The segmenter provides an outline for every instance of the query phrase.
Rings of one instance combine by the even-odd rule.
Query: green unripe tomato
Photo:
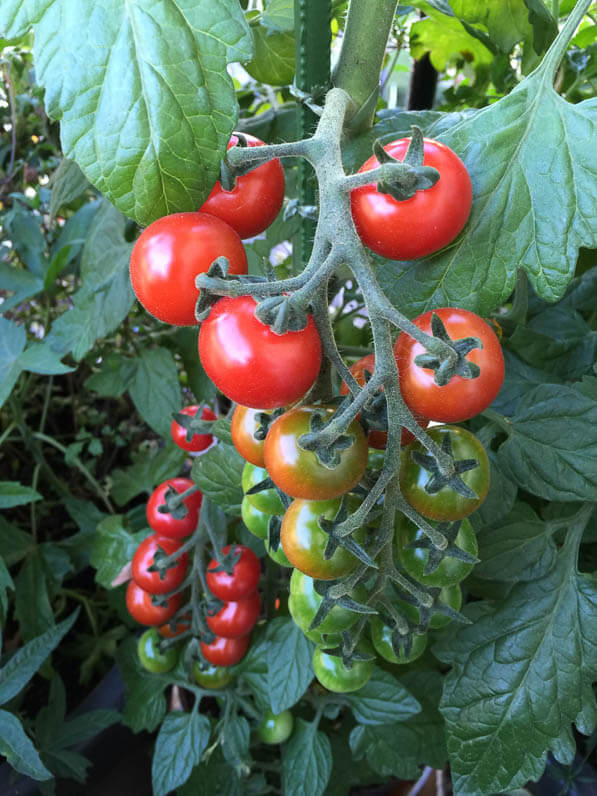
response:
[[[359,690],[370,678],[374,668],[374,660],[364,661],[353,661],[351,668],[345,666],[341,657],[329,654],[318,647],[315,651],[313,657],[313,666],[315,675],[320,684],[330,691],[338,693],[346,693]],[[357,646],[358,650],[369,654],[373,654],[371,647],[366,641],[360,641]]]
[[[242,473],[241,480],[242,489],[248,501],[255,507],[266,514],[273,515],[281,515],[285,512],[280,496],[273,487],[247,496],[246,494],[250,489],[269,477],[267,470],[247,462],[244,466]]]
[[[450,586],[446,586],[441,589],[439,599],[440,601],[454,610],[459,611],[462,605],[462,593],[459,584],[455,584]],[[397,604],[399,608],[411,622],[416,623],[420,622],[419,612],[418,608],[410,604],[399,600]],[[429,629],[439,629],[448,625],[452,620],[449,616],[438,613],[434,613],[431,618],[429,624]]]
[[[152,627],[144,632],[139,638],[137,647],[139,659],[143,668],[153,673],[165,673],[174,669],[178,661],[179,653],[177,647],[171,646],[163,650],[160,649],[160,641],[163,641],[156,628]]]
[[[264,743],[271,745],[284,743],[291,735],[293,728],[294,720],[291,711],[287,709],[278,714],[274,714],[271,710],[267,709],[264,718],[258,729],[259,736]]]
[[[223,667],[212,664],[208,664],[206,668],[200,668],[199,663],[195,662],[193,666],[193,674],[196,681],[202,688],[215,690],[224,688],[232,680],[232,675],[227,667]]]
[[[383,623],[379,617],[373,616],[370,620],[370,629],[372,642],[376,652],[386,660],[392,663],[399,663],[403,664],[412,662],[422,655],[427,643],[427,634],[417,634],[413,636],[412,644],[409,656],[405,655],[404,650],[400,650],[400,656],[395,655],[391,639],[392,629]]]
[[[242,519],[248,530],[255,536],[261,539],[267,539],[269,519],[271,515],[259,510],[251,502],[249,496],[245,495],[242,500],[241,505],[241,513]]]
[[[400,560],[406,571],[422,584],[428,586],[440,587],[457,584],[469,575],[474,565],[460,560],[452,556],[445,556],[437,568],[431,573],[425,576],[424,572],[429,556],[429,547],[423,547],[411,548],[407,546],[414,542],[424,542],[427,538],[423,531],[401,513],[396,515],[394,542],[394,555]],[[468,519],[463,519],[454,541],[456,546],[476,557],[478,552],[478,547],[474,531]]]
[[[273,550],[266,540],[264,542],[266,551],[269,557],[276,563],[281,566],[289,568],[293,566],[285,554],[281,544],[279,544],[276,551]]]
[[[341,632],[353,626],[360,615],[336,604],[322,622],[313,631],[308,629],[322,602],[322,598],[315,589],[313,578],[296,569],[292,573],[290,581],[290,594],[288,602],[289,611],[293,619],[306,636],[319,645],[323,642],[322,634],[327,634],[325,643],[332,646],[340,642]],[[357,586],[350,596],[354,599],[361,602],[366,600],[367,594],[365,586]]]

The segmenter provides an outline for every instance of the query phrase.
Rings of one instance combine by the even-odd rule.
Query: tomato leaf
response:
[[[74,161],[64,157],[52,175],[50,181],[51,190],[50,201],[50,215],[53,220],[62,207],[80,196],[90,187],[87,179],[79,167]]]
[[[159,725],[166,713],[166,701],[163,691],[168,685],[168,679],[159,675],[147,672],[140,664],[137,652],[137,639],[130,637],[119,646],[116,657],[125,685],[125,701],[122,717],[125,724],[135,732],[146,730],[150,732],[154,731]]]
[[[54,776],[43,764],[38,753],[17,717],[6,711],[0,709],[0,752],[17,771],[36,780],[47,780]]]
[[[110,588],[112,582],[117,576],[125,565],[130,562],[141,541],[148,535],[146,529],[133,534],[126,526],[126,521],[122,515],[110,515],[98,524],[91,548],[90,555],[90,562],[96,569],[95,579],[98,583],[106,588]]]
[[[221,736],[222,744],[222,751],[227,762],[235,769],[240,769],[245,761],[247,757],[249,749],[250,729],[248,722],[243,716],[235,715],[224,724]]]
[[[170,441],[166,441],[165,445],[160,448],[154,445],[143,445],[132,454],[133,464],[124,470],[116,468],[112,471],[111,476],[113,483],[111,495],[118,505],[122,506],[128,503],[131,499],[144,492],[150,494],[157,485],[168,479],[176,477],[183,465],[185,453]]]
[[[312,663],[313,645],[291,619],[280,617],[268,623],[267,638],[269,642],[266,654],[268,673],[269,699],[272,711],[277,714],[294,705],[302,696],[314,677]]]
[[[252,54],[251,36],[237,0],[165,0],[149,8],[141,2],[123,4],[120,0],[107,0],[101,4],[84,0],[73,5],[67,0],[44,0],[36,3],[7,0],[0,12],[0,28],[9,39],[23,34],[33,25],[35,39],[36,77],[45,89],[45,103],[50,117],[60,121],[64,155],[76,161],[87,178],[124,213],[144,225],[171,212],[195,210],[201,205],[218,176],[220,161],[236,119],[237,109],[232,81],[226,70],[228,62],[248,60]]]
[[[192,466],[191,476],[203,494],[227,512],[236,515],[240,515],[240,507],[243,496],[241,485],[241,476],[245,461],[236,451],[233,446],[221,442],[201,456],[196,458]]]
[[[293,33],[271,33],[264,27],[257,25],[252,30],[255,47],[255,57],[245,65],[245,69],[255,80],[272,85],[286,85],[292,82],[295,70],[295,45]]]
[[[526,490],[541,497],[561,501],[594,500],[597,487],[597,402],[569,386],[541,385],[526,393],[521,399],[512,420],[511,433],[498,450],[498,462],[506,475]]]
[[[548,751],[552,750],[559,762],[571,762],[576,747],[570,727],[574,721],[580,732],[588,734],[593,731],[597,717],[597,706],[591,684],[597,677],[597,651],[593,631],[597,617],[597,582],[595,577],[577,573],[576,548],[582,528],[571,530],[554,568],[537,581],[517,585],[502,603],[475,604],[485,609],[474,624],[460,629],[434,647],[434,654],[453,666],[446,679],[441,707],[447,726],[447,736],[454,790],[463,794],[501,792],[540,778]]]
[[[329,740],[323,732],[317,730],[316,725],[299,718],[295,719],[293,732],[287,744],[283,759],[282,781],[284,796],[320,796],[325,792],[332,767],[332,754]]]
[[[42,496],[36,490],[13,481],[0,481],[0,509],[6,509],[21,505],[26,505],[42,499]]]
[[[129,392],[137,410],[150,427],[162,436],[169,437],[172,413],[179,410],[181,403],[181,394],[176,364],[173,355],[167,348],[143,348],[137,362],[137,368]]]
[[[506,7],[500,0],[487,0],[482,5],[474,0],[451,0],[450,5],[455,15],[466,23],[482,26],[481,30],[487,30],[492,42],[496,44],[502,52],[509,53],[516,43],[528,38],[533,31],[536,38],[535,51],[541,53],[557,33],[557,23],[543,3],[532,0],[511,0]]]
[[[419,712],[421,707],[417,700],[390,673],[376,667],[369,681],[356,692],[345,694],[344,699],[350,707],[356,719],[360,724],[369,725],[382,725],[402,721]]]
[[[246,780],[241,780],[223,757],[220,746],[218,746],[208,758],[195,767],[189,779],[177,792],[181,796],[246,796],[254,792],[244,788],[254,779]],[[254,795],[266,792],[264,787]]]
[[[192,713],[168,713],[162,723],[156,742],[152,765],[152,779],[154,796],[164,796],[186,782],[191,774],[193,767],[198,764],[209,742],[211,726],[207,716],[194,712]]]

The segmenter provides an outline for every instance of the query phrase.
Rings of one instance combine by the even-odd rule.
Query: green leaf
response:
[[[35,638],[47,628],[55,624],[54,615],[50,601],[47,573],[40,547],[36,546],[26,558],[16,578],[15,612],[23,638],[28,641]]]
[[[232,767],[239,768],[245,760],[248,754],[249,749],[250,731],[249,723],[243,716],[237,715],[233,715],[224,725],[222,730],[221,737],[222,751],[225,758]]]
[[[0,554],[5,560],[8,566],[11,566],[24,558],[33,547],[35,543],[31,535],[22,531],[16,526],[8,522],[0,515]]]
[[[122,515],[110,515],[98,524],[96,533],[90,552],[90,562],[96,569],[96,581],[106,588],[110,588],[112,582],[126,564],[130,562],[139,544],[147,535],[147,531],[140,531],[133,534],[127,529],[125,521]]]
[[[277,714],[297,703],[312,681],[314,676],[312,664],[313,646],[291,618],[279,617],[268,623],[267,636],[269,643],[266,654],[268,673],[269,699],[272,711]]]
[[[10,320],[0,317],[0,406],[2,406],[10,394],[22,370],[19,361],[19,357],[26,344],[26,332],[23,326],[19,326]]]
[[[73,625],[79,613],[78,608],[73,614],[41,635],[21,647],[0,670],[0,705],[5,703],[19,693],[37,671],[48,656],[53,651]]]
[[[308,723],[302,719],[296,718],[294,724],[294,729],[285,749],[282,764],[282,775],[283,793],[287,796],[321,796],[325,791],[332,768],[332,757],[330,743],[326,735],[317,729],[315,724]]]
[[[469,519],[476,530],[487,525],[495,525],[510,512],[514,505],[517,494],[517,487],[500,469],[497,456],[482,439],[487,452],[490,466],[490,481],[489,492],[480,507]]]
[[[192,466],[191,477],[197,484],[202,493],[228,513],[240,515],[240,506],[243,496],[241,484],[241,476],[245,461],[236,451],[234,447],[221,442],[201,456],[196,458]]]
[[[216,394],[216,388],[205,372],[197,355],[197,332],[195,327],[179,327],[172,337],[177,352],[181,357],[184,369],[188,378],[188,385],[193,392],[197,403],[214,401]]]
[[[559,378],[541,369],[527,364],[505,346],[503,350],[505,361],[505,376],[504,383],[497,397],[490,407],[496,411],[509,417],[515,413],[516,407],[521,397],[534,386],[547,383],[560,383]]]
[[[402,721],[419,712],[421,707],[415,698],[390,673],[376,667],[370,680],[356,693],[348,693],[344,697],[358,722],[365,725],[382,725]]]
[[[110,352],[102,361],[98,370],[85,380],[85,387],[103,397],[120,397],[129,387],[135,376],[137,365],[136,359],[124,356],[116,352]]]
[[[195,767],[189,779],[178,791],[178,796],[247,796],[248,791],[244,789],[243,784],[234,770],[223,757],[220,746],[218,746],[208,758]]]
[[[449,63],[455,60],[462,59],[463,51],[478,65],[489,65],[495,56],[485,47],[483,43],[469,33],[457,18],[444,15],[429,7],[425,18],[413,24],[410,31],[410,48],[411,56],[415,59],[419,59],[429,51],[431,63],[439,71],[444,70]]]
[[[295,69],[294,33],[271,33],[264,27],[258,25],[251,27],[255,49],[255,57],[244,65],[247,72],[257,81],[276,86],[288,85],[293,81]]]
[[[14,591],[15,586],[4,560],[0,555],[0,622],[4,627],[8,608],[8,589]],[[1,650],[1,638],[0,640],[0,652]]]
[[[156,741],[152,765],[152,780],[154,796],[164,796],[187,781],[194,766],[198,764],[209,742],[211,728],[209,720],[206,716],[194,712],[190,714],[184,713],[169,713],[165,717]]]
[[[76,369],[64,364],[60,360],[63,354],[59,354],[53,351],[42,343],[31,343],[20,355],[18,359],[18,365],[23,370],[46,375],[62,374],[72,372]]]
[[[121,506],[126,504],[135,497],[143,492],[150,494],[156,485],[170,478],[177,476],[181,469],[185,458],[185,452],[169,440],[163,447],[159,448],[151,444],[145,444],[132,454],[133,464],[124,470],[114,469],[111,474],[112,484],[111,494],[117,504]]]
[[[144,225],[171,212],[195,210],[201,205],[218,176],[220,160],[234,126],[237,110],[232,80],[226,70],[228,62],[248,60],[252,54],[251,38],[237,0],[164,0],[149,7],[143,2],[123,3],[119,0],[106,0],[99,5],[91,0],[82,0],[74,5],[68,0],[44,0],[33,2],[7,1],[0,12],[0,29],[15,37],[34,25],[36,78],[45,89],[45,102],[49,115],[60,122],[64,155],[76,161],[85,175],[119,210]]]
[[[528,491],[546,499],[562,501],[594,500],[597,488],[597,402],[569,386],[541,385],[531,390],[522,397],[512,420],[511,433],[498,450],[498,461],[507,476]]]
[[[74,161],[67,158],[63,158],[55,172],[52,175],[50,182],[51,191],[50,200],[50,214],[51,218],[55,218],[61,208],[79,197],[90,187],[87,179],[79,167]]]
[[[5,313],[24,301],[40,292],[43,288],[44,281],[40,277],[33,274],[29,271],[15,264],[10,264],[0,263],[0,284],[2,290],[12,292],[12,296],[5,295],[4,300],[0,306],[0,312]]]
[[[462,20],[473,25],[480,24],[486,29],[493,43],[497,45],[502,52],[509,53],[515,44],[527,38],[532,32],[527,3],[523,0],[509,0],[506,6],[501,0],[487,0],[481,4],[473,0],[451,0],[450,5],[456,16]],[[548,45],[557,33],[557,26],[554,19],[544,6],[545,15],[539,18],[539,11],[534,9],[536,5],[533,1],[534,19],[539,27],[548,26],[551,19],[551,35],[547,43]],[[535,48],[539,54],[545,50]],[[539,39],[545,42],[545,34]],[[529,6],[532,0],[528,0]]]
[[[545,575],[554,566],[556,559],[556,548],[552,540],[549,524],[540,520],[530,506],[525,503],[518,503],[506,518],[481,531],[477,536],[480,562],[475,568],[474,573],[476,577],[490,580],[513,581],[529,581]]]
[[[450,638],[434,646],[434,653],[453,667],[447,675],[441,707],[447,726],[448,745],[454,790],[463,794],[493,793],[520,786],[541,776],[549,749],[560,762],[572,761],[576,750],[571,726],[574,722],[581,733],[591,734],[597,721],[597,707],[591,684],[597,677],[597,648],[593,631],[597,620],[597,581],[576,571],[576,549],[578,532],[574,530],[560,553],[555,567],[541,579],[517,585],[504,602],[491,605],[472,626],[462,627]]]
[[[178,372],[172,353],[164,348],[143,348],[137,361],[137,369],[129,390],[131,398],[137,410],[150,427],[162,436],[169,436],[172,414],[180,409],[182,398],[178,378]]]
[[[125,684],[125,703],[122,715],[124,723],[136,733],[145,730],[152,732],[159,726],[166,713],[166,700],[163,692],[169,683],[167,679],[148,672],[142,667],[139,661],[137,651],[137,642],[135,638],[129,637],[119,647],[116,654],[116,658]]]
[[[259,626],[252,634],[250,647],[246,655],[236,668],[239,678],[249,686],[255,701],[260,710],[264,711],[270,708],[268,671],[266,661],[267,651],[269,643],[265,637],[265,628]]]
[[[0,753],[6,757],[11,766],[19,772],[36,780],[44,780],[51,779],[53,775],[43,764],[36,749],[30,739],[26,734],[18,718],[5,710],[0,710]]]
[[[42,496],[34,489],[23,485],[18,482],[10,481],[0,481],[0,509],[6,509],[21,505],[26,505],[42,499]]]
[[[294,5],[293,0],[269,0],[266,8],[261,17],[261,22],[269,31],[290,33],[294,31]]]

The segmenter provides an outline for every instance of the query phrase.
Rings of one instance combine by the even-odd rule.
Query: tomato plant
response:
[[[323,634],[328,634],[328,642],[332,638],[339,642],[341,632],[353,626],[359,617],[356,613],[336,604],[319,625],[311,631],[309,628],[321,604],[323,597],[316,591],[313,578],[298,569],[294,569],[290,580],[288,608],[294,621],[308,637],[316,643],[321,643]],[[367,592],[362,584],[351,593],[351,597],[358,601],[366,599]]]
[[[392,629],[387,625],[383,623],[380,618],[375,616],[370,619],[371,639],[376,652],[383,658],[389,662],[394,663],[409,663],[421,656],[425,649],[427,644],[427,634],[415,634],[411,636],[412,642],[410,651],[407,655],[404,648],[400,649],[400,654],[396,655],[392,643]]]
[[[225,569],[221,568],[216,559],[212,559],[207,568],[206,579],[207,585],[214,596],[224,601],[236,601],[246,597],[257,588],[261,572],[259,560],[253,551],[242,545],[227,546],[222,549],[222,555],[230,554],[231,550],[238,558],[229,575]]]
[[[331,416],[332,410],[326,407],[312,406],[302,406],[286,412],[275,420],[270,427],[265,442],[265,458],[266,468],[274,483],[288,495],[309,500],[324,500],[337,497],[348,492],[358,483],[365,471],[367,463],[367,440],[361,427],[355,420],[348,426],[347,433],[353,438],[350,444],[339,452],[339,463],[332,470],[321,463],[314,452],[301,448],[299,440],[302,435],[309,433],[312,415]]]
[[[285,184],[284,173],[280,162],[277,158],[264,163],[246,174],[239,176],[232,190],[224,190],[218,180],[199,211],[213,215],[229,224],[241,238],[249,238],[257,235],[270,226],[280,211],[284,196]],[[254,136],[242,133],[248,147],[262,146],[264,142]],[[228,144],[228,149],[239,144],[238,136],[233,134]]]
[[[266,744],[271,745],[284,743],[289,738],[292,733],[294,721],[291,711],[287,709],[277,714],[268,709],[265,713],[263,721],[258,727],[258,732],[261,739]]]
[[[278,408],[299,401],[312,386],[321,366],[321,343],[313,318],[309,317],[305,328],[300,331],[288,331],[283,334],[276,334],[255,316],[256,302],[250,295],[220,299],[213,307],[208,317],[201,325],[199,336],[199,356],[207,375],[226,396],[246,407],[268,409]]]
[[[317,647],[313,655],[313,666],[316,678],[329,691],[340,693],[346,693],[359,690],[367,683],[373,673],[374,659],[366,660],[354,660],[350,669],[338,656],[330,654]],[[368,642],[362,641],[358,651],[367,654],[373,654]]]
[[[166,505],[166,495],[170,489],[179,495],[196,485],[192,480],[185,478],[173,478],[161,483],[152,493],[147,503],[146,510],[147,523],[158,536],[179,540],[190,535],[196,529],[202,500],[202,492],[196,491],[183,500],[182,507],[178,507],[176,512],[169,513],[160,511],[160,507]]]
[[[402,459],[399,477],[401,489],[408,503],[424,516],[434,520],[447,521],[459,520],[469,515],[482,504],[488,492],[490,478],[488,457],[483,445],[472,433],[463,428],[455,426],[436,426],[427,431],[432,440],[452,454],[456,467],[460,462],[464,470],[455,476],[457,479],[456,488],[439,473],[434,460],[425,453],[422,445],[417,441],[405,447],[402,452]],[[425,464],[421,464],[414,458],[417,454],[425,456]]]
[[[177,559],[174,565],[167,568],[164,572],[149,570],[156,565],[156,552],[165,557],[174,554],[180,546],[177,541],[152,534],[139,545],[132,559],[132,575],[134,580],[139,587],[152,594],[165,594],[177,588],[185,578],[188,566],[188,556],[184,553]]]
[[[212,615],[207,614],[206,621],[208,626],[214,634],[227,638],[237,638],[248,634],[254,626],[259,616],[261,608],[261,600],[259,594],[256,590],[236,601],[226,602],[218,612]]]
[[[208,662],[218,667],[225,667],[232,666],[240,661],[246,653],[249,645],[250,636],[246,635],[241,637],[232,638],[216,637],[210,644],[202,641],[200,645],[202,654]]]
[[[207,272],[214,259],[222,256],[227,258],[231,273],[242,274],[247,273],[247,259],[243,245],[237,233],[227,224],[214,216],[203,213],[176,213],[156,220],[143,231],[134,246],[130,262],[130,273],[133,289],[138,300],[149,313],[163,322],[179,326],[196,326],[195,307],[199,293],[195,285],[196,274]]]
[[[479,367],[481,373],[475,378],[466,378],[455,374],[446,385],[440,386],[436,384],[434,370],[416,365],[415,359],[424,352],[423,346],[404,332],[398,338],[395,348],[396,359],[399,367],[400,388],[403,398],[411,410],[432,420],[447,422],[457,422],[471,418],[486,409],[496,397],[504,381],[504,359],[500,343],[495,333],[487,323],[474,313],[459,308],[439,308],[415,318],[413,322],[426,333],[431,334],[432,316],[436,315],[442,322],[449,337],[453,340],[475,337],[479,343],[479,347],[474,347],[466,356],[466,361]]]
[[[209,434],[200,434],[194,433],[189,440],[187,430],[175,420],[173,420],[170,428],[172,439],[176,445],[186,451],[191,452],[198,452],[206,449],[213,443],[213,437]],[[199,409],[199,405],[190,405],[181,409],[180,413],[191,417],[195,417]],[[216,420],[216,415],[208,407],[204,407],[201,412],[200,416],[202,420]]]
[[[160,647],[161,636],[154,627],[151,627],[140,636],[138,643],[138,655],[142,666],[148,671],[155,673],[165,673],[173,669],[176,665],[178,661],[179,653],[176,647],[169,647],[163,651]]]
[[[259,415],[265,410],[254,409],[238,405],[234,411],[231,424],[231,436],[233,444],[240,455],[249,462],[259,467],[264,467],[264,439],[258,439],[254,436],[255,432],[261,425],[258,419]]]
[[[438,169],[440,176],[438,181],[433,187],[415,193],[411,198],[398,201],[388,194],[379,192],[375,183],[356,188],[351,195],[352,214],[359,235],[364,244],[379,255],[392,259],[409,260],[424,257],[446,246],[461,232],[470,214],[472,201],[472,189],[470,177],[464,164],[455,152],[441,142],[425,138],[423,164]],[[404,160],[410,141],[407,137],[390,142],[383,149],[395,159]],[[377,158],[373,155],[360,167],[359,172],[368,172],[379,165]]]
[[[439,600],[442,604],[456,611],[460,611],[463,601],[462,590],[458,584],[447,586],[443,586],[440,591]],[[397,606],[412,623],[417,624],[421,618],[419,609],[413,605],[402,601],[397,601]],[[450,616],[439,612],[434,612],[429,622],[429,629],[433,630],[442,628],[449,624],[452,620]]]
[[[218,666],[213,664],[209,664],[201,666],[198,662],[193,665],[193,675],[196,682],[203,688],[213,690],[217,690],[225,688],[232,680],[232,674],[226,666]]]
[[[148,625],[164,625],[174,616],[181,604],[181,594],[177,593],[167,598],[159,595],[153,595],[138,586],[132,579],[127,586],[126,595],[126,606],[129,613],[139,624]]]

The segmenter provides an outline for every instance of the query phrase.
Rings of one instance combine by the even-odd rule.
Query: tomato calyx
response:
[[[197,486],[193,486],[182,492],[177,492],[173,487],[169,486],[164,495],[165,503],[161,504],[157,507],[157,511],[161,514],[169,514],[175,519],[180,520],[185,518],[189,513],[184,501],[185,499],[199,491]]]
[[[341,433],[331,441],[321,436],[321,432],[334,420],[327,419],[327,414],[323,409],[321,412],[315,411],[310,416],[309,432],[300,436],[297,443],[301,449],[314,452],[319,462],[325,467],[331,470],[335,469],[340,464],[342,451],[349,449],[355,442],[354,434],[347,433]],[[350,399],[346,399],[340,405],[335,416],[342,413],[343,404],[350,405]]]
[[[259,302],[255,310],[256,317],[276,334],[281,335],[290,331],[294,332],[301,331],[308,325],[308,315],[304,307],[300,306],[294,301],[292,296],[279,295],[269,297]]]
[[[438,170],[432,167],[423,165],[423,157],[424,151],[422,131],[418,126],[411,126],[412,136],[405,156],[402,161],[389,154],[384,148],[380,140],[376,139],[373,145],[373,152],[380,165],[383,175],[377,183],[377,192],[388,194],[395,200],[402,201],[412,198],[417,191],[423,191],[433,187],[440,178],[440,174]],[[383,167],[392,164],[390,176],[385,176],[388,170]]]
[[[185,441],[190,444],[195,435],[213,434],[212,427],[217,419],[205,404],[201,403],[193,414],[186,412],[178,412],[172,413],[173,420],[179,425],[186,430]],[[208,416],[212,414],[213,420]],[[202,415],[206,415],[205,419]]]
[[[228,575],[232,576],[236,565],[239,561],[242,555],[242,550],[239,546],[231,545],[227,551],[216,552],[216,562],[212,561],[209,566],[209,571],[213,573],[225,572]]]
[[[324,621],[330,612],[337,606],[353,612],[359,615],[366,614],[373,614],[377,613],[375,609],[368,605],[360,602],[351,597],[349,593],[344,593],[339,596],[335,596],[334,592],[340,588],[344,590],[345,586],[339,581],[328,581],[314,580],[313,585],[315,592],[321,596],[322,600],[308,628],[308,631],[316,630]]]
[[[442,438],[441,451],[451,457],[453,466],[449,472],[443,471],[435,457],[427,453],[411,450],[410,455],[413,461],[421,468],[429,473],[424,489],[427,494],[434,495],[444,488],[452,489],[458,494],[471,499],[479,499],[477,493],[460,478],[461,474],[477,468],[479,464],[478,460],[473,458],[456,460],[452,458],[452,443],[448,433]]]
[[[443,322],[437,314],[433,312],[431,320],[432,336],[448,344],[456,354],[456,359],[452,356],[442,356],[428,351],[415,357],[414,361],[417,366],[434,371],[434,381],[439,386],[445,386],[455,375],[465,379],[479,378],[481,371],[478,365],[466,359],[466,355],[476,348],[482,349],[483,345],[478,337],[467,337],[454,340],[450,338]]]
[[[451,557],[472,565],[479,563],[479,559],[475,556],[457,546],[455,542],[462,524],[462,520],[457,520],[452,522],[440,522],[437,526],[437,530],[441,532],[448,540],[448,544],[445,549],[441,550],[434,546],[429,538],[417,539],[407,544],[405,549],[424,549],[429,551],[428,556],[423,572],[425,576],[431,575],[439,566],[445,557]]]
[[[328,536],[327,542],[324,553],[324,559],[331,559],[339,546],[343,547],[351,553],[363,563],[370,567],[377,569],[377,564],[365,550],[352,536],[341,533],[338,529],[348,518],[349,514],[349,504],[348,497],[344,494],[339,508],[334,518],[330,520],[322,516],[319,517],[318,522],[319,526]]]

